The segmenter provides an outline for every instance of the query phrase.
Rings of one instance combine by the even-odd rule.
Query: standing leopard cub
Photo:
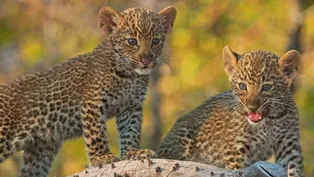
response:
[[[131,8],[120,13],[110,7],[106,6],[99,11],[101,29],[108,35],[105,41],[97,47],[90,53],[78,56],[69,60],[54,68],[29,75],[25,75],[9,84],[0,86],[0,163],[17,151],[24,150],[24,161],[20,176],[30,177],[35,176],[47,176],[54,158],[61,146],[63,141],[83,135],[90,162],[93,166],[119,160],[110,152],[106,132],[105,121],[115,115],[120,137],[120,154],[123,159],[131,155],[137,155],[146,154],[154,157],[154,152],[150,150],[140,150],[140,140],[142,116],[142,106],[146,92],[150,72],[156,65],[161,54],[167,34],[172,30],[176,15],[175,7],[169,7],[162,10],[158,14],[143,8]]]
[[[298,111],[290,91],[290,87],[293,80],[296,76],[300,58],[299,53],[294,50],[287,52],[281,59],[272,53],[260,50],[249,52],[243,55],[239,55],[226,46],[223,50],[223,54],[225,70],[228,75],[232,90],[215,96],[211,98],[191,112],[179,119],[163,141],[158,152],[159,157],[182,160],[189,160],[209,164],[228,169],[238,169],[246,167],[258,161],[267,160],[273,153],[276,157],[276,162],[288,170],[288,176],[304,176],[303,161],[299,139],[299,120]]]

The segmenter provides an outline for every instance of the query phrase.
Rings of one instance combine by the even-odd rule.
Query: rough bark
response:
[[[193,177],[218,177],[222,176],[227,177],[274,177],[286,177],[286,171],[279,165],[266,162],[258,162],[244,169],[238,171],[234,170],[228,170],[219,168],[209,165],[194,162],[186,161],[182,161],[162,159],[152,159],[150,160],[133,160],[121,161],[113,164],[105,165],[101,167],[88,168],[78,173],[71,175],[71,177],[137,177],[172,177],[176,176]]]

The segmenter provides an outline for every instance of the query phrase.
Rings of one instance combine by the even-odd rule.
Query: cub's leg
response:
[[[288,131],[284,132],[284,130],[280,130],[283,132],[279,133],[278,133],[278,137],[277,148],[275,153],[276,155],[276,159],[277,163],[284,167],[288,169],[288,177],[303,177],[305,176],[304,171],[303,159],[301,146],[299,142],[299,135],[296,133],[288,133]],[[279,137],[280,134],[281,137]],[[286,135],[284,136],[281,135]]]
[[[0,163],[7,159],[10,156],[15,152],[21,150],[25,142],[30,139],[30,136],[28,132],[19,129],[19,128],[18,124],[13,122],[11,118],[7,117],[0,117]],[[17,129],[20,132],[16,133]],[[14,125],[14,127],[11,126]]]
[[[4,161],[15,152],[21,149],[19,148],[21,147],[16,147],[17,143],[15,144],[11,142],[13,141],[7,140],[7,138],[0,135],[0,163]]]
[[[102,111],[102,115],[100,115],[99,106],[92,102],[85,102],[84,105],[82,112],[83,128],[83,132],[86,149],[87,149],[89,158],[91,165],[96,166],[100,165],[101,164],[107,164],[118,161],[120,160],[112,154],[109,149],[108,140],[106,133],[106,130],[105,121],[107,117],[104,111]]]
[[[142,106],[143,105],[139,104],[135,106],[127,109],[119,115],[117,117],[117,124],[120,136],[120,152],[122,159],[136,158],[149,157],[155,157],[157,156],[155,152],[151,150],[147,149],[140,149],[141,123],[142,125]]]
[[[45,141],[36,139],[35,141],[30,144],[25,145],[23,157],[23,164],[19,177],[34,177],[32,176],[40,177],[44,177],[48,176],[51,166],[55,156],[56,156],[61,146],[61,143],[59,143],[51,141]]]

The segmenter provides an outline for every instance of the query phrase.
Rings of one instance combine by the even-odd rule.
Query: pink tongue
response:
[[[255,113],[251,112],[250,114],[249,112],[249,118],[251,121],[256,122],[260,120],[261,120],[262,114],[263,113]]]

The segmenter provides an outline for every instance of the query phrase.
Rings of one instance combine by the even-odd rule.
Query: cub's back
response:
[[[88,63],[83,56],[79,56],[54,67],[51,69],[44,70],[33,74],[28,74],[17,79],[5,85],[0,85],[0,110],[11,110],[15,114],[10,116],[10,119],[14,119],[19,120],[28,117],[24,114],[31,114],[30,109],[39,109],[39,112],[49,109],[51,103],[61,102],[61,106],[68,107],[69,102],[77,100],[80,92],[82,92],[82,88],[88,79],[84,78],[87,73]]]
[[[186,115],[178,119],[168,135],[166,136],[161,145],[158,153],[160,158],[166,158],[184,160],[191,155],[192,150],[193,152],[194,141],[197,135],[200,131],[200,128],[204,126],[210,119],[219,117],[223,117],[222,115],[223,113],[232,112],[234,104],[237,103],[231,91],[227,92],[223,93],[210,98],[204,103]]]

